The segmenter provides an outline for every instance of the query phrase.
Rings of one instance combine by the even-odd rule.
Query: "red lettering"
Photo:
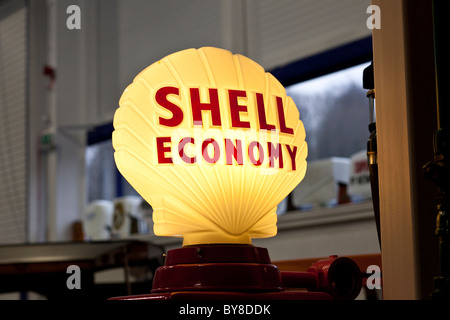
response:
[[[156,139],[157,149],[158,159],[158,163],[173,163],[173,162],[171,157],[166,157],[165,154],[166,152],[170,152],[172,148],[165,146],[165,143],[171,142],[171,137],[157,137]]]
[[[228,90],[230,109],[230,113],[231,117],[232,127],[237,128],[250,128],[250,123],[246,121],[241,121],[240,118],[240,112],[247,112],[247,106],[245,105],[239,105],[238,100],[239,97],[246,97],[246,92],[241,90]]]
[[[269,166],[273,168],[275,166],[274,163],[275,158],[278,158],[279,160],[279,166],[278,166],[281,170],[283,167],[283,155],[280,144],[277,143],[275,147],[271,142],[268,142],[268,148],[269,162]]]
[[[256,99],[257,103],[258,115],[260,125],[260,129],[272,130],[276,128],[275,125],[273,125],[267,124],[266,119],[265,109],[264,102],[264,98],[262,94],[260,93],[256,93]]]
[[[202,151],[203,157],[207,163],[213,164],[217,162],[219,160],[220,156],[220,148],[218,144],[214,139],[210,138],[203,141],[202,146]],[[207,148],[210,143],[213,147],[214,151],[214,153],[213,157],[210,157]]]
[[[291,165],[292,171],[295,171],[296,169],[296,161],[295,161],[297,150],[297,146],[294,146],[293,150],[292,151],[289,145],[286,145],[286,147],[291,159]]]
[[[172,118],[168,119],[163,118],[159,116],[159,124],[169,127],[174,127],[179,125],[183,120],[183,112],[181,108],[175,104],[167,100],[167,96],[170,94],[179,95],[179,88],[175,87],[162,87],[156,92],[155,97],[157,103],[162,107],[168,110],[172,113]]]
[[[290,128],[286,127],[284,111],[282,98],[280,97],[276,97],[277,106],[278,116],[279,118],[280,132],[284,133],[293,134],[294,134],[294,132],[292,128]]]
[[[359,173],[363,171],[367,171],[368,169],[368,165],[367,161],[358,161],[354,163],[355,169],[355,173]]]
[[[219,104],[218,93],[217,89],[209,88],[209,93],[210,103],[204,103],[200,102],[200,93],[198,88],[190,88],[191,101],[191,105],[193,117],[193,122],[196,124],[202,124],[202,111],[207,110],[211,112],[212,125],[217,126],[221,126],[221,120]]]
[[[238,165],[243,165],[243,160],[242,145],[241,140],[237,139],[234,141],[236,141],[236,145],[234,145],[232,141],[229,139],[225,139],[225,143],[226,163],[228,165],[232,165],[233,163],[233,156]]]
[[[178,150],[180,157],[185,163],[192,164],[196,162],[196,157],[189,157],[185,154],[184,149],[185,145],[188,143],[194,144],[194,138],[190,137],[186,137],[181,140],[178,146]]]
[[[248,152],[250,162],[256,166],[260,166],[264,161],[264,151],[261,144],[257,141],[253,141],[249,143]],[[254,154],[254,148],[257,147],[258,149],[259,157],[258,155],[258,160],[255,159]]]

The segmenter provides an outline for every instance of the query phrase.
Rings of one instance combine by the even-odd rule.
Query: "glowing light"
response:
[[[255,62],[241,55],[235,55],[223,49],[206,47],[198,49],[188,49],[170,55],[144,69],[125,90],[119,102],[120,106],[115,113],[113,140],[116,165],[122,174],[136,190],[153,207],[154,231],[156,235],[184,237],[183,245],[215,243],[251,243],[251,238],[269,237],[276,235],[276,207],[304,177],[306,170],[307,147],[304,128],[297,108],[280,83]]]

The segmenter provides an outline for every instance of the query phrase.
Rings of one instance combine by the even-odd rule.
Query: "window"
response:
[[[311,161],[331,157],[349,157],[358,151],[365,150],[368,136],[369,110],[366,91],[362,86],[362,78],[363,70],[371,63],[365,63],[290,86],[286,88],[287,94],[292,97],[300,112],[300,117],[304,124],[307,136],[307,140],[309,149],[308,160]]]
[[[111,140],[107,140],[102,142],[91,145],[86,148],[85,158],[87,182],[87,197],[88,203],[98,199],[111,200],[115,198],[117,192],[116,173],[116,169],[113,157],[113,153],[114,153]]]
[[[367,62],[322,76],[295,84],[286,87],[287,94],[292,97],[300,112],[300,117],[304,124],[308,146],[308,169],[304,179],[285,201],[284,211],[280,205],[277,214],[282,214],[289,210],[302,210],[320,207],[329,207],[344,203],[358,202],[368,200],[371,196],[370,181],[366,157],[367,141],[370,135],[368,127],[370,121],[368,100],[366,96],[366,91],[362,86],[362,79],[363,71],[371,62]],[[360,175],[355,180],[355,174]],[[359,171],[355,171],[356,166]]]
[[[114,161],[114,151],[111,138],[91,145],[86,148],[85,159],[86,168],[87,200],[89,203],[95,200],[113,200],[118,197],[138,194],[134,189],[123,177],[119,172]]]

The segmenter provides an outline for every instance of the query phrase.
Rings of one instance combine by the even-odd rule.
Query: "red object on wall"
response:
[[[44,75],[49,77],[49,79],[50,79],[48,83],[47,88],[49,90],[53,89],[56,79],[56,70],[52,67],[48,65],[45,65],[43,68],[43,73]]]
[[[343,257],[331,256],[327,259],[319,260],[310,267],[307,272],[281,272],[271,262],[267,249],[250,245],[218,245],[209,245],[188,246],[168,251],[164,266],[157,269],[154,277],[152,289],[149,294],[114,297],[109,300],[166,300],[170,299],[191,300],[209,299],[268,300],[323,300],[342,299],[351,300],[357,298],[362,286],[362,277],[359,267],[350,259]]]

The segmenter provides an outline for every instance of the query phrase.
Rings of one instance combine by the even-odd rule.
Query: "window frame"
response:
[[[295,61],[284,66],[275,68],[269,71],[285,87],[325,75],[361,64],[366,62],[370,62],[373,58],[372,35],[317,54]]]

